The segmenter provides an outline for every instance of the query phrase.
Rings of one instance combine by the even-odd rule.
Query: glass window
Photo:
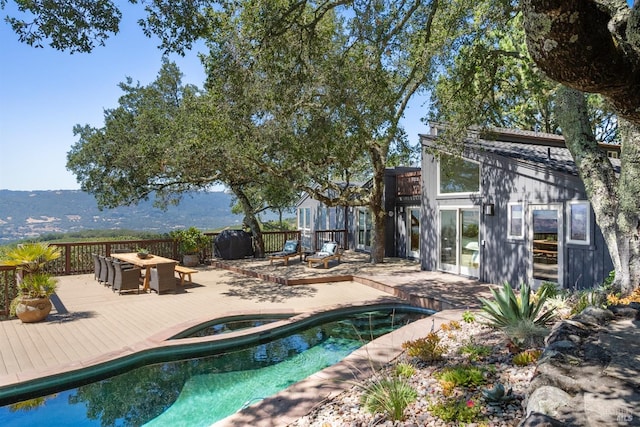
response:
[[[524,211],[523,204],[520,202],[516,203],[508,203],[508,238],[517,239],[524,239],[524,217],[523,213]]]
[[[569,202],[567,207],[568,211],[567,215],[568,227],[568,242],[578,244],[590,244],[590,230],[591,226],[590,222],[590,206],[589,202],[583,201],[576,201],[574,202]]]
[[[480,188],[480,168],[478,163],[465,160],[461,158],[442,154],[440,157],[439,166],[439,194],[468,193],[472,193],[479,192]]]
[[[309,207],[305,208],[298,208],[298,229],[310,229],[310,223],[311,223],[310,219],[311,213],[310,214],[311,209]]]

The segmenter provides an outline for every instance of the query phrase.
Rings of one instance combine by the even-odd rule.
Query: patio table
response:
[[[176,261],[172,259],[166,258],[156,255],[148,254],[146,258],[142,258],[138,257],[137,253],[131,252],[133,253],[115,253],[111,254],[111,257],[124,261],[145,269],[145,274],[143,284],[143,290],[146,291],[149,289],[150,272],[151,268],[163,263],[176,263]]]

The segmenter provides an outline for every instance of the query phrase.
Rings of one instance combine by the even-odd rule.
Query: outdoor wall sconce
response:
[[[395,216],[394,215],[394,212],[391,210],[388,211],[388,216],[391,217]]]
[[[488,203],[484,205],[484,214],[487,216],[494,216],[494,204],[492,203]]]

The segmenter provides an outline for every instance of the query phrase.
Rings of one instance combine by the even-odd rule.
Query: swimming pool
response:
[[[156,363],[142,362],[140,356],[132,357],[129,364],[122,362],[118,374],[104,378],[104,369],[95,373],[101,379],[70,388],[78,376],[67,382],[59,380],[54,394],[50,384],[46,384],[47,395],[26,403],[36,404],[34,409],[15,411],[17,405],[0,407],[0,426],[49,425],[55,419],[55,425],[92,426],[206,426],[264,398],[280,391],[314,373],[338,362],[365,343],[410,322],[432,314],[432,312],[405,306],[362,308],[323,313],[290,324],[265,336],[264,331],[255,335],[256,342],[233,347],[218,348],[208,355],[175,360],[179,347],[164,355],[151,355]],[[30,397],[38,395],[34,390]]]

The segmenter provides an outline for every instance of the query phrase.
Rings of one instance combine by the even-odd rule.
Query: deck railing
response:
[[[61,249],[62,257],[46,265],[46,271],[56,276],[72,275],[92,273],[94,269],[93,254],[108,256],[117,252],[135,252],[137,248],[144,248],[152,253],[166,258],[179,259],[178,244],[172,239],[152,239],[148,240],[129,240],[90,242],[58,243],[52,244]],[[10,302],[17,294],[16,267],[0,266],[0,316],[8,316]],[[301,232],[297,231],[273,231],[263,232],[263,239],[266,253],[281,251],[286,240],[301,240]],[[320,242],[319,249],[324,241],[337,241],[343,249],[346,242],[346,230],[325,230],[316,232],[316,242]],[[209,238],[209,243],[200,255],[202,260],[213,259],[213,242],[218,233],[203,233]]]
[[[16,273],[16,268],[12,266],[0,266],[0,316],[8,317],[9,313],[10,303],[17,294]]]
[[[318,251],[322,246],[324,242],[333,241],[337,242],[339,248],[344,250],[348,248],[347,247],[348,237],[347,230],[341,229],[343,230],[315,230],[315,247]]]

